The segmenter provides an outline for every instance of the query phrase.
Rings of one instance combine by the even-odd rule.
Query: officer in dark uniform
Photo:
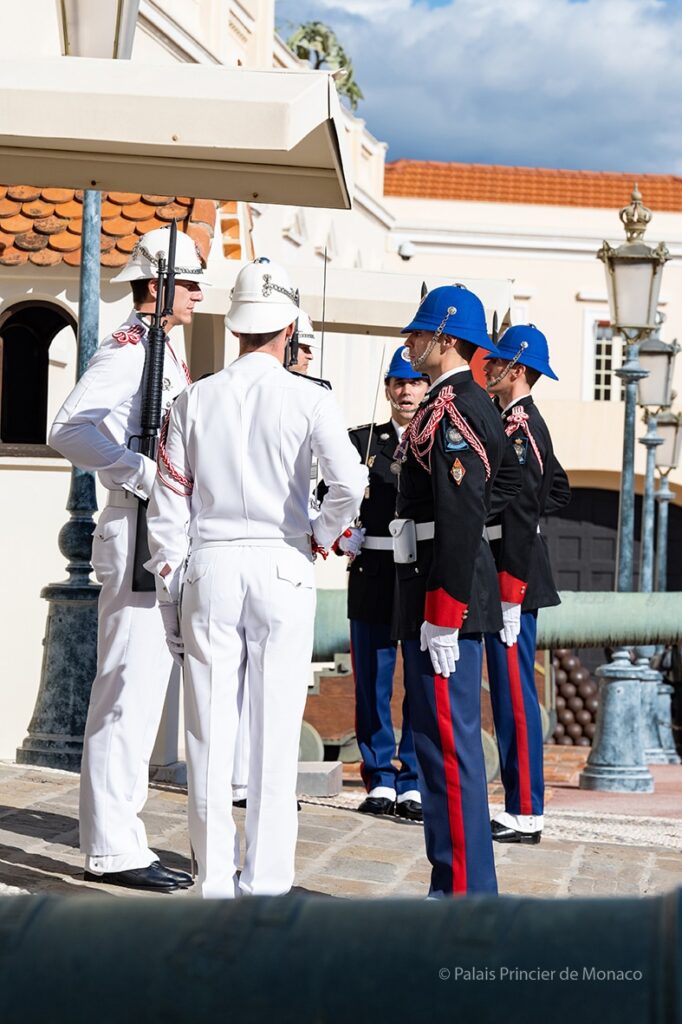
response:
[[[539,843],[543,824],[543,738],[534,671],[538,609],[561,603],[552,576],[546,543],[539,530],[539,517],[567,505],[571,493],[565,472],[555,457],[549,430],[531,396],[532,387],[542,374],[558,380],[550,366],[546,337],[533,325],[517,325],[508,329],[500,341],[497,352],[486,357],[485,370],[489,393],[495,396],[509,442],[522,472],[522,488],[518,497],[488,523],[488,534],[498,573],[504,623],[501,633],[488,632],[485,641],[491,699],[505,795],[505,808],[491,823],[493,839],[499,842]]]
[[[413,367],[428,374],[432,382],[427,396],[405,432],[395,455],[400,468],[397,519],[391,523],[397,576],[395,635],[406,640],[420,639],[420,651],[414,644],[404,645],[407,691],[420,775],[427,855],[432,865],[430,895],[435,898],[456,894],[497,891],[488,808],[485,765],[481,737],[480,702],[483,634],[503,627],[496,569],[490,548],[483,536],[487,517],[514,497],[520,486],[520,470],[514,458],[505,458],[509,449],[498,412],[483,389],[475,383],[467,365],[478,345],[491,352],[482,302],[463,286],[444,286],[427,293],[411,323],[404,329]]]
[[[391,636],[395,570],[389,524],[395,515],[397,480],[393,455],[405,428],[412,418],[428,387],[428,378],[412,368],[408,351],[402,344],[395,352],[385,377],[386,395],[393,411],[389,422],[358,427],[349,432],[351,440],[369,469],[369,484],[360,511],[360,526],[352,528],[339,540],[339,548],[349,555],[348,611],[356,697],[356,734],[362,757],[361,774],[369,795],[357,809],[362,813],[383,815],[392,814],[411,820],[422,821],[422,812],[414,748],[407,697],[403,700],[401,737],[398,749],[399,769],[393,763],[396,747],[391,716],[391,701],[398,644]]]

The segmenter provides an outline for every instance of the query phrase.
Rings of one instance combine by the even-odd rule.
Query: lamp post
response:
[[[669,473],[679,464],[682,441],[682,414],[665,411],[658,417],[658,428],[662,438],[662,444],[656,448],[655,459],[660,478],[656,499],[658,503],[658,523],[656,543],[656,590],[665,592],[667,585],[668,522],[669,503],[674,499],[674,494],[669,484]],[[662,676],[658,688],[658,728],[661,745],[667,764],[679,764],[681,760],[676,749],[672,728],[672,712],[671,703],[673,688]]]
[[[630,203],[619,212],[627,239],[615,249],[605,240],[597,255],[604,262],[612,327],[625,338],[626,354],[624,365],[617,373],[625,385],[623,457],[619,509],[616,591],[629,593],[633,586],[634,532],[634,452],[637,385],[649,372],[639,364],[638,346],[655,331],[662,271],[669,254],[664,242],[653,248],[644,242],[643,237],[652,217],[635,184]],[[621,648],[614,652],[612,663],[600,667],[596,673],[600,680],[600,703],[593,746],[579,782],[581,788],[625,792],[653,792],[653,779],[645,761],[642,721],[642,665],[632,665],[629,649]]]
[[[94,473],[72,467],[67,510],[71,517],[59,533],[58,544],[67,561],[67,581],[46,586],[40,594],[49,602],[39,691],[26,738],[17,752],[17,762],[77,771],[80,767],[83,735],[92,683],[96,670],[97,634],[97,603],[100,587],[90,581],[94,513],[97,509]],[[140,0],[57,0],[57,5],[63,55],[71,57],[130,57]],[[87,189],[83,197],[77,367],[77,380],[83,374],[97,346],[99,332],[101,193]]]
[[[645,484],[642,517],[641,563],[640,576],[640,591],[649,593],[653,591],[654,575],[655,478],[655,467],[661,464],[657,456],[657,449],[664,444],[664,437],[657,431],[658,421],[665,410],[669,410],[673,398],[672,385],[675,360],[680,348],[676,340],[669,344],[661,340],[657,330],[639,346],[639,361],[642,369],[647,371],[647,376],[639,380],[638,389],[638,404],[645,408],[646,435],[639,440],[646,448],[646,461]]]
[[[664,592],[667,588],[668,513],[670,503],[674,498],[674,493],[670,487],[668,477],[672,469],[677,468],[680,458],[680,449],[682,445],[682,414],[665,411],[658,418],[658,430],[662,437],[662,444],[656,449],[655,462],[661,478],[656,496],[658,503],[658,510],[656,585],[656,590]]]
[[[664,443],[657,431],[657,419],[663,409],[670,406],[672,399],[672,383],[674,364],[679,347],[676,341],[668,345],[662,341],[657,330],[640,345],[639,357],[642,368],[648,370],[648,376],[640,381],[638,391],[638,403],[645,408],[646,435],[639,440],[646,447],[646,465],[641,534],[640,592],[652,593],[654,580],[655,486],[656,450]],[[655,647],[635,647],[638,665],[642,671],[642,716],[644,755],[647,763],[668,763],[669,757],[665,750],[664,735],[669,734],[672,742],[670,698],[665,695],[670,693],[661,673],[652,667],[651,660],[657,651]]]

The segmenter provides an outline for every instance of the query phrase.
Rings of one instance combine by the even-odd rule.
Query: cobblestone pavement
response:
[[[682,818],[601,814],[594,810],[553,808],[550,800],[542,843],[535,846],[495,846],[498,877],[501,893],[550,897],[596,895],[653,895],[682,886]],[[357,802],[358,792],[347,788],[339,798],[303,802],[300,816],[296,886],[302,890],[341,897],[425,897],[430,869],[425,858],[422,827],[408,822],[364,817],[351,808]],[[0,894],[13,892],[89,894],[127,896],[127,891],[84,882],[77,842],[78,777],[70,773],[20,766],[0,762]],[[187,869],[190,861],[185,811],[186,795],[179,788],[154,786],[143,814],[152,845],[170,866]],[[172,898],[191,898],[191,892],[176,892]],[[235,812],[241,829],[245,812]]]

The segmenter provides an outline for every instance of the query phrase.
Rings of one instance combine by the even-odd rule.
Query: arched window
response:
[[[46,445],[48,426],[48,383],[51,345],[54,339],[67,328],[76,333],[76,320],[70,313],[57,305],[41,301],[27,300],[15,304],[0,314],[0,445]]]

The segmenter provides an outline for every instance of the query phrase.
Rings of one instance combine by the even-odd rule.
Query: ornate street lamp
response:
[[[656,493],[656,500],[658,504],[658,521],[656,543],[656,573],[655,590],[663,592],[667,589],[668,519],[670,502],[675,498],[669,483],[669,473],[679,465],[682,443],[682,414],[669,411],[661,412],[658,418],[658,430],[663,442],[655,449],[655,459],[660,478],[659,487]],[[660,743],[667,763],[680,764],[680,758],[677,753],[672,728],[672,718],[671,703],[673,688],[661,678],[659,685],[657,702]]]
[[[646,447],[645,483],[642,510],[640,575],[639,582],[640,593],[652,593],[654,585],[655,495],[655,476],[656,452],[664,442],[657,430],[657,420],[663,409],[669,407],[673,398],[672,385],[674,362],[680,346],[674,340],[670,345],[662,341],[658,329],[639,346],[639,358],[642,368],[648,370],[648,376],[639,381],[638,403],[646,408],[644,419],[647,425],[646,434],[638,441]],[[642,670],[642,716],[644,755],[647,763],[669,763],[670,751],[665,749],[667,737],[674,750],[672,740],[670,695],[673,689],[664,682],[663,675],[650,664],[656,653],[656,647],[640,646],[635,648],[637,664]]]
[[[643,205],[641,195],[635,183],[629,205],[621,210],[619,216],[625,228],[626,242],[614,249],[606,240],[596,255],[605,263],[608,296],[612,325],[629,340],[636,341],[657,327],[657,313],[663,265],[671,257],[665,243],[660,242],[654,250],[642,240],[653,213]]]
[[[642,369],[647,371],[648,376],[640,379],[638,386],[638,402],[639,406],[668,409],[672,402],[672,384],[675,359],[681,348],[675,339],[672,343],[662,342],[658,330],[639,345],[639,362]]]
[[[39,691],[27,735],[17,753],[17,762],[74,770],[80,769],[83,735],[92,683],[96,670],[97,632],[97,603],[100,587],[90,581],[94,514],[97,510],[95,474],[73,467],[67,509],[71,517],[61,530],[58,539],[60,551],[67,560],[67,580],[44,587],[40,595],[49,602]],[[63,56],[130,58],[139,0],[57,0]],[[83,374],[97,346],[99,333],[101,193],[87,189],[83,196],[77,366],[77,380]]]
[[[670,503],[674,498],[674,493],[670,487],[668,478],[671,471],[679,466],[682,446],[682,414],[667,410],[659,414],[657,421],[658,434],[662,437],[662,443],[655,449],[655,464],[659,472],[660,482],[656,497],[659,504],[658,513],[656,587],[657,591],[665,592],[667,588],[668,509]]]
[[[130,59],[131,55],[140,0],[57,0],[58,16],[62,53],[66,56]]]
[[[662,476],[667,474],[673,469],[678,468],[682,446],[682,413],[674,413],[669,410],[659,414],[657,426],[663,442],[656,452],[656,468],[660,471]]]
[[[623,457],[619,509],[616,591],[631,592],[633,582],[634,521],[634,452],[637,385],[651,371],[639,365],[638,356],[639,344],[647,339],[657,328],[657,309],[663,267],[670,257],[664,242],[652,248],[642,240],[653,213],[643,205],[641,195],[635,184],[630,203],[619,212],[627,240],[615,249],[605,240],[597,255],[604,262],[612,328],[626,340],[626,359],[617,374],[624,382],[625,391]],[[580,788],[626,792],[651,792],[654,788],[653,779],[645,761],[642,698],[644,674],[651,671],[641,658],[633,666],[628,649],[614,651],[613,661],[596,670],[601,680],[600,704],[594,741],[586,767],[580,776]]]
[[[663,438],[657,431],[658,418],[662,411],[669,408],[673,399],[672,384],[675,360],[680,348],[676,340],[669,344],[661,340],[658,329],[639,345],[639,360],[642,370],[647,370],[647,376],[639,380],[638,389],[638,405],[645,407],[646,435],[639,440],[647,450],[642,518],[641,543],[640,591],[650,593],[653,589],[655,500],[655,469],[657,461],[656,451],[663,443]]]
[[[627,346],[625,363],[616,373],[625,383],[625,414],[623,456],[619,511],[616,589],[621,592],[631,592],[633,580],[634,522],[634,455],[636,394],[637,384],[646,374],[638,362],[638,344],[657,328],[657,307],[663,267],[670,256],[664,242],[651,249],[642,239],[653,215],[643,204],[641,195],[635,184],[630,204],[622,209],[619,216],[625,227],[626,241],[615,249],[605,240],[596,256],[604,262],[612,328],[626,339]]]

